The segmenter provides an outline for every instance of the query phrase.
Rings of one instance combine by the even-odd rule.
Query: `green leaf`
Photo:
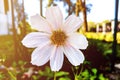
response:
[[[104,55],[112,54],[112,49],[108,49],[110,50],[106,50],[104,53]]]
[[[59,77],[69,75],[69,73],[67,72],[61,71],[56,73],[56,77]]]
[[[91,75],[90,80],[95,80],[97,76],[92,76]]]
[[[85,60],[83,64],[91,64],[91,62],[86,60]]]
[[[92,71],[95,76],[97,73],[97,69],[95,68],[93,68]]]
[[[58,79],[60,80],[72,80],[68,77],[62,77],[60,78]]]
[[[87,79],[89,79],[90,74],[88,70],[86,68],[81,74],[80,76],[82,76],[82,78]]]
[[[33,75],[32,77],[34,80],[38,80],[37,76]]]
[[[44,72],[40,70],[38,72],[39,75],[43,76],[44,74]]]
[[[100,74],[99,76],[99,80],[108,80],[108,78],[106,78],[102,75],[104,74]]]

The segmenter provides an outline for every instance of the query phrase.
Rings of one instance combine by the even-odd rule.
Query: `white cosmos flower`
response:
[[[39,31],[40,32],[34,32],[30,33],[27,35],[25,37],[22,41],[23,45],[24,45],[29,48],[36,48],[33,52],[31,56],[31,63],[34,65],[41,66],[48,62],[50,59],[50,66],[52,71],[59,71],[62,67],[64,59],[64,53],[72,65],[77,66],[84,62],[84,56],[82,52],[78,49],[86,49],[88,45],[88,42],[85,36],[76,32],[76,31],[80,26],[82,23],[81,19],[80,19],[74,15],[70,15],[63,24],[63,16],[61,12],[59,7],[57,6],[53,6],[48,8],[47,7],[46,14],[46,18],[40,17],[42,16],[36,15],[31,17],[31,23],[32,27],[33,27]]]

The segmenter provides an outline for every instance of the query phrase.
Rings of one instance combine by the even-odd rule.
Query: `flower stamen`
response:
[[[56,30],[58,31],[53,31],[52,34],[50,38],[52,43],[59,46],[60,45],[61,45],[65,44],[66,38],[67,40],[67,35],[62,31],[60,30]]]

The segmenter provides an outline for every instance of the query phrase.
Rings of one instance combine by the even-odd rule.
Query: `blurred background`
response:
[[[79,17],[84,21],[82,26],[76,31],[79,33],[84,34],[87,38],[89,42],[89,45],[87,49],[82,51],[84,54],[86,59],[84,63],[81,65],[77,67],[72,67],[72,65],[68,62],[66,58],[63,67],[61,71],[57,73],[57,79],[59,80],[120,80],[120,7],[119,3],[120,4],[119,0],[0,0],[0,80],[48,80],[52,80],[53,78],[54,73],[50,71],[49,64],[48,62],[45,66],[40,67],[34,66],[30,64],[30,58],[31,54],[34,49],[30,49],[25,47],[21,44],[21,40],[23,39],[25,35],[31,32],[36,31],[30,24],[31,24],[29,20],[31,15],[32,16],[38,14],[44,17],[45,17],[45,12],[47,7],[54,6],[59,6],[62,11],[64,19],[65,18],[66,19],[69,15],[74,14]],[[75,72],[76,74],[75,76],[74,74]],[[76,79],[75,79],[76,75],[77,77]]]

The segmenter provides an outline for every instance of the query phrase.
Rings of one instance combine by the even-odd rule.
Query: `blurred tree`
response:
[[[18,55],[17,57],[18,53],[18,48],[19,50],[17,39],[17,31],[16,30],[14,20],[15,22],[14,13],[14,7],[13,0],[11,0],[11,8],[12,12],[11,10],[12,14],[12,29],[13,35],[14,47],[14,51],[16,59],[18,59]]]
[[[84,25],[85,31],[88,31],[88,27],[87,20],[86,8],[85,4],[86,6],[86,0],[84,0],[83,3],[82,8],[83,6],[83,11],[82,9],[84,20]]]
[[[117,48],[117,36],[116,38],[117,32],[117,28],[118,22],[118,18],[119,4],[119,0],[115,0],[115,13],[114,20],[115,20],[114,24],[114,28],[113,39],[112,52],[111,66],[111,71],[115,71],[115,64],[116,60]]]
[[[4,2],[4,11],[7,16],[8,14],[9,8],[9,1],[7,0],[3,0]],[[7,23],[8,35],[9,33],[10,35],[9,24],[9,23]],[[7,22],[8,22],[8,16],[7,17]]]
[[[76,16],[79,16],[79,12],[82,12],[83,13],[84,23],[84,30],[87,31],[88,31],[87,16],[86,11],[86,0],[81,1],[83,0],[77,0],[76,3],[75,10]]]
[[[40,4],[40,14],[42,17],[42,0],[39,0]]]
[[[23,15],[21,17],[23,16],[22,23],[23,24],[22,26],[21,35],[22,40],[23,39],[27,33],[27,29],[26,24],[27,26],[26,22],[26,18],[24,10],[24,0],[22,0],[22,13]],[[22,45],[21,46],[22,51],[21,52],[23,61],[24,60],[29,60],[29,57],[27,56],[29,56],[27,48]],[[21,44],[21,40],[20,38],[20,42]],[[24,57],[23,58],[23,56],[24,56]],[[26,57],[27,57],[27,58],[26,59]]]
[[[8,0],[4,0],[4,7],[5,13],[6,15],[9,9],[9,7]]]
[[[26,27],[26,17],[24,11],[24,0],[22,0],[20,1],[22,2],[18,2],[21,0],[15,0],[14,1],[14,5],[13,9],[15,9],[17,13],[17,16],[14,21],[18,23],[16,28],[18,29],[18,27],[20,31],[20,35],[18,35],[17,31],[16,33],[17,37],[15,38],[17,38],[17,42],[18,44],[16,48],[18,48],[17,53],[18,59],[26,60],[30,60],[25,57],[28,57],[29,59],[28,55],[29,57],[27,48],[24,47],[21,43],[21,41],[26,34],[27,34]],[[14,15],[13,14],[13,16],[14,16]]]

